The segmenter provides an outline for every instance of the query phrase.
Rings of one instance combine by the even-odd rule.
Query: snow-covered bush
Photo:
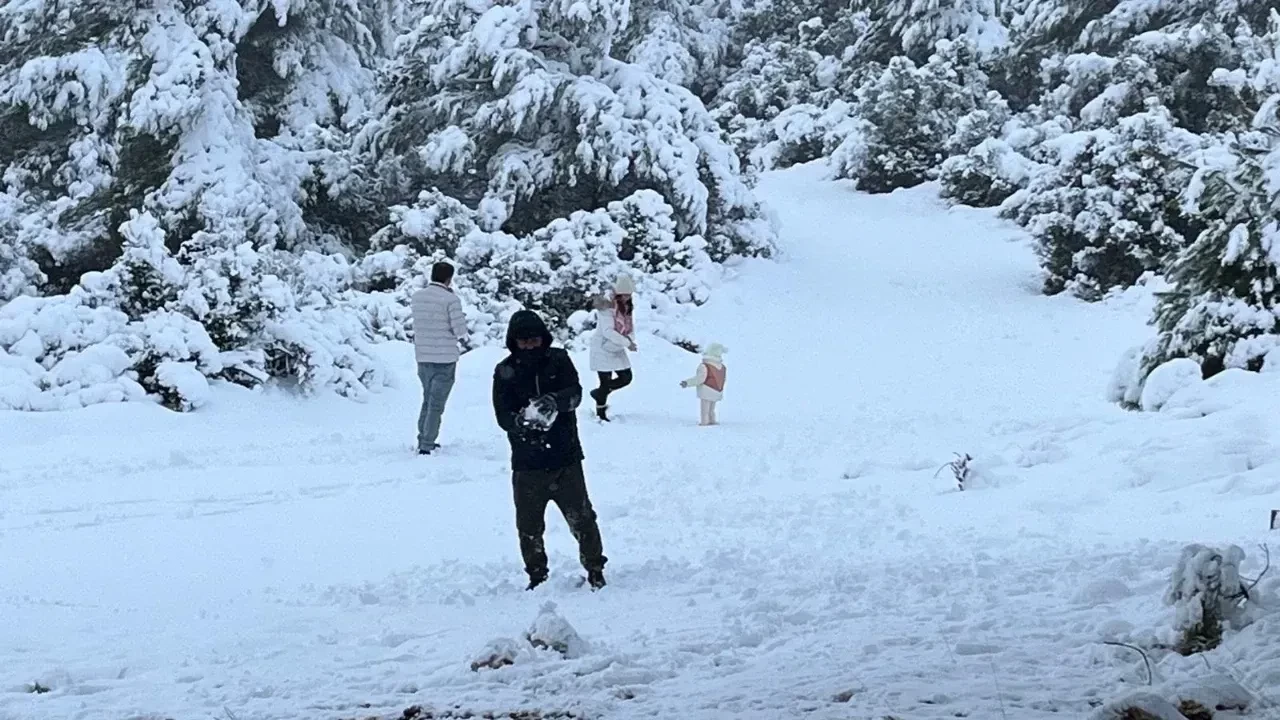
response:
[[[1247,589],[1241,580],[1240,566],[1245,557],[1243,550],[1233,545],[1220,549],[1195,544],[1185,547],[1172,573],[1165,603],[1175,608],[1174,629],[1177,635],[1175,647],[1182,655],[1190,655],[1213,649],[1221,643],[1224,626],[1237,630],[1249,622],[1252,614]]]
[[[579,211],[592,212],[643,187],[658,191],[673,209],[681,235],[702,235],[714,260],[771,253],[773,236],[763,211],[740,175],[738,159],[709,113],[694,94],[637,66],[617,61],[607,54],[631,21],[629,4],[615,0],[595,0],[587,5],[462,3],[434,0],[415,29],[402,39],[399,58],[387,73],[388,111],[369,124],[362,137],[394,191],[430,185],[476,209],[476,222],[482,230],[525,237]]]
[[[1132,286],[1145,272],[1165,270],[1170,259],[1194,237],[1195,220],[1184,213],[1179,200],[1191,173],[1182,160],[1200,147],[1199,138],[1173,126],[1166,110],[1157,106],[1121,121],[1115,129],[1080,132],[1072,149],[1053,172],[1039,174],[1028,187],[1017,214],[1035,238],[1045,275],[1045,293],[1054,294],[1067,290],[1084,299],[1097,300],[1113,289]]]
[[[459,201],[434,188],[420,193],[412,205],[398,205],[390,207],[390,222],[370,239],[370,251],[374,253],[393,250],[399,246],[404,246],[421,257],[446,257],[454,255],[465,237],[477,228],[475,212]]]
[[[1134,55],[1115,58],[1092,53],[1053,56],[1041,64],[1041,81],[1047,89],[1040,103],[1042,112],[1068,117],[1079,122],[1079,129],[1111,128],[1120,118],[1143,112],[1147,98],[1157,95],[1159,80],[1153,67],[1144,58]]]
[[[952,133],[944,147],[944,151],[950,156],[963,154],[985,141],[1002,137],[1005,126],[1011,118],[1011,113],[1006,101],[996,91],[988,91],[985,97],[980,99],[980,105],[957,120]]]
[[[960,74],[954,58],[956,52],[952,44],[939,43],[939,50],[925,66],[918,67],[907,57],[894,57],[881,74],[857,91],[857,112],[863,124],[857,131],[850,132],[833,155],[832,167],[836,176],[855,180],[858,189],[874,193],[915,186],[933,178],[945,157],[947,144],[954,135],[958,121],[974,111],[978,98],[986,97],[985,77],[970,79]]]
[[[510,316],[523,307],[539,311],[560,340],[578,330],[569,318],[588,309],[591,297],[607,291],[621,272],[636,278],[639,303],[666,320],[675,316],[678,306],[705,303],[720,272],[701,236],[680,234],[675,211],[656,191],[642,190],[593,212],[576,212],[526,236],[484,231],[473,225],[463,234],[469,216],[464,210],[452,214],[433,211],[425,193],[418,206],[394,210],[398,222],[377,238],[377,248],[397,241],[394,249],[370,251],[355,268],[355,286],[361,290],[349,301],[362,307],[371,330],[379,337],[398,339],[411,338],[409,299],[414,291],[428,283],[431,263],[447,257],[457,266],[454,287],[465,307],[473,345],[502,340]],[[459,206],[446,197],[441,202],[451,209]],[[441,231],[446,217],[452,229]],[[432,203],[442,196],[431,194]]]
[[[1143,381],[1139,406],[1144,412],[1158,412],[1169,400],[1177,392],[1202,380],[1201,368],[1197,362],[1184,358],[1178,358],[1169,361],[1155,368]]]
[[[1106,396],[1108,401],[1116,403],[1129,410],[1139,410],[1144,376],[1142,364],[1143,346],[1139,345],[1129,348],[1117,363],[1107,386]]]
[[[807,104],[823,107],[835,99],[834,78],[820,72],[825,59],[820,53],[783,41],[754,41],[747,44],[741,64],[725,81],[710,104],[723,124],[734,117],[769,120],[789,108]]]
[[[749,161],[753,168],[764,170],[788,167],[830,156],[847,137],[862,126],[851,105],[843,100],[837,100],[825,109],[812,105],[800,105],[785,110],[763,125],[756,149],[750,153]]]
[[[207,377],[223,370],[221,356],[200,325],[182,315],[160,310],[133,321],[118,309],[93,305],[89,294],[78,290],[69,295],[49,298],[19,298],[0,309],[0,354],[8,359],[0,364],[8,368],[0,395],[0,407],[21,410],[60,410],[107,402],[138,400],[149,394],[173,410],[189,410],[207,402]]]
[[[1027,186],[1043,166],[1020,154],[1004,139],[992,138],[981,142],[962,155],[955,155],[944,161],[939,171],[940,193],[942,197],[958,204],[976,207],[993,207],[1001,205],[1017,191]]]
[[[932,168],[942,160],[943,129],[930,117],[929,94],[916,66],[907,57],[896,57],[891,60],[881,75],[867,86],[859,90],[858,103],[865,126],[864,132],[852,134],[837,151],[842,156],[836,166],[836,176],[855,180],[858,189],[874,193],[915,186],[926,181]],[[856,145],[856,153],[845,144]]]
[[[1280,270],[1276,255],[1280,240],[1280,141],[1271,134],[1251,133],[1233,141],[1225,151],[1208,155],[1187,191],[1189,205],[1206,226],[1173,265],[1168,276],[1175,288],[1161,295],[1154,319],[1161,334],[1145,355],[1144,366],[1149,370],[1173,358],[1189,358],[1199,363],[1206,378],[1226,368],[1260,369],[1269,352],[1280,345]]]

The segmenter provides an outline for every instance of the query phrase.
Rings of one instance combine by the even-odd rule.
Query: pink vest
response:
[[[718,392],[723,392],[725,385],[727,374],[727,368],[723,366],[717,366],[708,362],[703,363],[706,370],[706,378],[703,384]]]

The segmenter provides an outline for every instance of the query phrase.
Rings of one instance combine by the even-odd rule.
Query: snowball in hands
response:
[[[558,416],[558,410],[553,400],[544,396],[533,401],[523,411],[521,417],[525,426],[532,428],[543,430],[550,428]]]

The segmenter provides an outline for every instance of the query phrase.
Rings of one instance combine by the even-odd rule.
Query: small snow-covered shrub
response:
[[[189,411],[207,404],[209,395],[208,377],[215,376],[224,369],[221,353],[201,325],[181,314],[161,309],[129,325],[129,333],[120,339],[131,355],[131,367],[137,380],[149,393],[159,398],[165,407],[179,411]]]
[[[943,150],[950,156],[963,154],[985,141],[1001,137],[1006,124],[1011,118],[1011,113],[1007,103],[998,92],[990,91],[981,99],[978,107],[956,121],[953,132],[946,142]]]
[[[939,172],[942,197],[958,204],[974,207],[995,207],[1004,202],[1017,191],[1026,186],[1039,168],[1038,164],[1017,152],[1003,139],[993,138],[982,141],[962,155],[954,155],[943,162]]]
[[[1176,358],[1157,367],[1148,375],[1143,383],[1139,406],[1144,412],[1158,412],[1172,396],[1179,391],[1202,380],[1201,366],[1196,362],[1185,358]]]
[[[1026,202],[1019,208],[1019,218],[1034,236],[1045,276],[1044,289],[1047,295],[1068,291],[1085,300],[1097,301],[1114,289],[1131,287],[1147,272],[1164,270],[1173,257],[1195,236],[1195,221],[1184,212],[1179,199],[1192,173],[1181,161],[1200,147],[1198,138],[1173,126],[1166,110],[1153,106],[1148,112],[1123,119],[1115,130],[1098,130],[1082,134],[1073,153],[1065,156],[1055,171],[1038,175],[1027,189]]]
[[[1142,365],[1143,345],[1132,347],[1126,351],[1117,364],[1108,385],[1107,396],[1108,401],[1120,404],[1124,409],[1139,410],[1144,378]]]
[[[721,87],[710,104],[720,116],[770,120],[789,108],[805,104],[823,105],[832,99],[831,87],[823,81],[818,69],[824,57],[817,52],[783,41],[753,42],[747,44],[741,64]]]
[[[783,168],[816,160],[830,155],[848,135],[860,127],[860,122],[854,113],[854,107],[841,99],[824,108],[809,104],[794,106],[783,111],[766,123],[766,137],[750,155],[750,165],[761,170]]]
[[[1213,649],[1221,643],[1224,625],[1238,630],[1252,620],[1248,591],[1241,580],[1240,566],[1245,557],[1243,550],[1233,545],[1220,549],[1194,544],[1186,546],[1172,573],[1164,601],[1175,608],[1174,629],[1177,635],[1174,648],[1183,655],[1190,655]]]
[[[82,295],[46,298],[20,297],[0,307],[0,377],[4,380],[0,398],[0,409],[43,411],[71,409],[99,403],[141,399],[147,393],[137,382],[125,374],[132,362],[128,352],[120,346],[120,338],[129,336],[127,315],[111,308],[87,306]]]

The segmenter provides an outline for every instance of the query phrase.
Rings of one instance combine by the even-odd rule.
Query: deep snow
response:
[[[1249,553],[1245,572],[1257,574],[1269,508],[1280,507],[1280,376],[1235,373],[1173,393],[1161,413],[1129,413],[1106,401],[1106,385],[1123,350],[1145,338],[1149,301],[1141,290],[1099,305],[1039,295],[1035,260],[1019,232],[978,211],[946,209],[928,187],[877,198],[853,193],[811,166],[768,175],[761,190],[783,221],[783,258],[744,263],[693,320],[700,341],[725,343],[730,376],[719,428],[697,429],[697,400],[677,386],[695,368],[696,356],[642,337],[635,384],[615,397],[616,423],[600,427],[581,414],[589,480],[605,539],[610,586],[597,595],[576,587],[575,547],[554,507],[547,512],[553,581],[525,594],[512,517],[506,446],[487,404],[495,349],[466,354],[445,419],[440,455],[422,459],[409,452],[419,392],[407,346],[385,346],[400,386],[365,403],[215,387],[206,408],[184,416],[143,404],[96,406],[64,413],[0,415],[0,718],[210,717],[267,720],[361,717],[417,704],[482,711],[537,708],[613,718],[1044,718],[1085,717],[1092,705],[1145,682],[1141,657],[1099,640],[1151,641],[1172,623],[1160,596],[1184,543],[1237,543]],[[1243,631],[1205,660],[1157,656],[1157,682],[1224,672],[1261,696],[1280,695],[1280,625],[1273,616]],[[472,672],[469,663],[492,640],[521,637],[549,599],[583,638],[581,658],[533,652],[503,670]],[[958,493],[944,465],[955,452],[973,454],[971,489]]]

